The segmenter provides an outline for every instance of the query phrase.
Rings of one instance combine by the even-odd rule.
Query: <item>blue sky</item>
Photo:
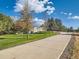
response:
[[[44,18],[43,17],[45,18],[45,15],[47,15],[49,17],[55,17],[61,19],[64,25],[68,27],[73,26],[75,28],[79,27],[79,5],[78,7],[79,3],[79,0],[50,0],[48,1],[53,2],[53,5],[52,6],[56,9],[54,10],[53,11],[50,15],[47,14],[44,13],[46,12],[40,12],[38,9],[39,13],[34,13],[34,17],[40,18]],[[19,14],[20,13],[16,12],[15,13],[14,6],[16,6],[16,0],[0,0],[0,13],[3,13],[10,16],[19,16]],[[47,5],[46,3],[45,7]],[[41,11],[43,11],[42,9]]]

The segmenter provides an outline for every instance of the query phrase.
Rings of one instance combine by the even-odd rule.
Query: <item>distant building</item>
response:
[[[45,31],[44,28],[45,27],[34,27],[32,31],[35,33],[36,32],[40,32]]]

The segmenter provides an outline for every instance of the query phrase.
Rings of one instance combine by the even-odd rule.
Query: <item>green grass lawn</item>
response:
[[[3,49],[11,47],[22,44],[34,41],[44,38],[57,34],[53,32],[45,32],[38,34],[39,33],[35,34],[29,34],[28,36],[29,36],[27,40],[27,38],[27,34],[12,34],[0,35],[0,50]]]

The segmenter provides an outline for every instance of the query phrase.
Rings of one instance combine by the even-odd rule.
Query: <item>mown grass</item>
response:
[[[0,50],[3,49],[15,46],[26,43],[34,41],[48,37],[54,35],[56,35],[56,33],[52,32],[43,32],[41,33],[37,34],[39,33],[35,34],[28,34],[28,38],[27,39],[27,34],[12,34],[0,35]]]

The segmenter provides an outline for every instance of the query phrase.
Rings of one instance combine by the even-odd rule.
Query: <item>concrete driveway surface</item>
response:
[[[0,50],[0,59],[59,59],[60,56],[69,42],[71,38],[71,35],[58,35],[54,36],[40,40],[33,42],[29,43],[14,47],[3,50]]]

